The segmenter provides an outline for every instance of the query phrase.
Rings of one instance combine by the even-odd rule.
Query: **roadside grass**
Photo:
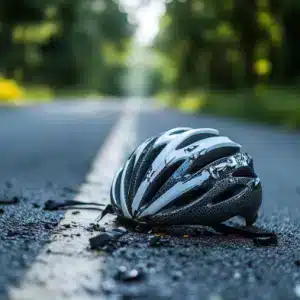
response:
[[[47,86],[41,85],[37,85],[39,86],[29,86],[24,89],[25,90],[23,100],[22,102],[26,103],[39,103],[50,102],[53,100],[54,96],[52,89]]]
[[[100,100],[103,96],[96,92],[92,91],[88,91],[72,89],[66,90],[52,90],[49,86],[45,85],[41,85],[29,86],[22,87],[12,80],[0,80],[0,106],[21,106],[39,103],[47,103],[57,100],[80,100],[95,99]]]
[[[271,124],[279,124],[291,129],[300,129],[300,91],[296,89],[280,88],[258,88],[255,90],[244,90],[231,92],[225,91],[195,91],[187,94],[180,98],[173,93],[166,92],[158,94],[156,98],[171,107],[177,108],[181,111],[194,114],[202,112],[222,116],[227,116],[236,118],[261,122]]]

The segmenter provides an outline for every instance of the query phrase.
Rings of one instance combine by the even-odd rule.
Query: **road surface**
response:
[[[147,101],[124,101],[59,102],[25,107],[0,109],[0,137],[1,145],[0,174],[0,191],[2,200],[16,198],[20,201],[13,205],[1,205],[0,222],[0,299],[201,299],[215,300],[228,299],[300,299],[300,181],[299,177],[300,163],[300,133],[287,133],[280,128],[245,123],[228,119],[209,116],[193,116],[153,106]],[[96,210],[44,211],[43,206],[47,200],[79,199],[108,203],[111,178],[132,149],[145,138],[176,126],[212,127],[243,145],[243,150],[248,152],[254,157],[255,167],[263,183],[264,197],[262,208],[256,225],[279,234],[279,246],[256,247],[251,240],[240,237],[225,237],[221,235],[188,237],[189,228],[174,229],[178,236],[171,236],[167,244],[160,247],[148,247],[148,234],[131,232],[121,238],[122,244],[112,253],[90,250],[88,239],[100,233],[88,229],[100,213]],[[132,282],[122,282],[115,277],[120,266],[139,270],[143,276]],[[100,227],[113,226],[109,217],[101,221]]]

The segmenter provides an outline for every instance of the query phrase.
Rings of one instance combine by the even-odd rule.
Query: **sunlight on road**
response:
[[[128,13],[131,22],[137,24],[137,28],[134,39],[132,43],[132,50],[127,63],[127,73],[124,79],[123,86],[127,97],[145,97],[148,93],[151,80],[149,77],[155,61],[154,56],[149,46],[150,46],[159,30],[159,18],[164,13],[165,9],[163,1],[144,1],[145,3],[141,1],[122,0],[121,2]]]
[[[164,14],[165,8],[164,1],[147,1],[135,0],[121,0],[127,12],[131,15],[132,21],[138,23],[138,28],[136,32],[135,37],[138,43],[144,45],[150,45],[157,34],[159,30],[159,20],[160,16]]]

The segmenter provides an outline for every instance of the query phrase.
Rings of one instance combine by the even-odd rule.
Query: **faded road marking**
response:
[[[96,234],[84,230],[91,222],[95,222],[101,211],[87,210],[81,210],[81,213],[73,216],[72,211],[67,211],[64,218],[57,227],[57,233],[52,236],[51,243],[45,247],[24,277],[19,287],[11,287],[9,291],[9,298],[13,300],[28,300],[41,299],[46,300],[61,299],[101,299],[95,294],[99,289],[101,278],[100,272],[105,258],[87,251],[89,237]],[[114,175],[117,170],[121,165],[135,143],[135,132],[136,120],[139,110],[139,102],[130,100],[125,103],[121,117],[115,126],[95,159],[91,170],[86,179],[86,183],[81,186],[80,192],[75,199],[105,203],[109,203],[109,195],[110,185]],[[71,228],[65,228],[64,224],[70,224]],[[76,222],[77,227],[73,226]]]

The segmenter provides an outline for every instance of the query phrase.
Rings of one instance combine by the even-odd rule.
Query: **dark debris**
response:
[[[151,247],[157,247],[161,246],[166,245],[169,243],[169,239],[167,238],[163,238],[159,236],[155,235],[151,235],[150,237],[149,235],[148,241],[148,245]]]
[[[20,199],[19,197],[15,196],[9,199],[4,199],[0,200],[0,204],[5,204],[3,205],[10,204],[15,204],[19,203]]]
[[[300,260],[297,260],[294,262],[296,266],[300,266]]]
[[[85,202],[74,200],[47,200],[44,205],[44,210],[48,210],[52,211],[54,210],[63,209],[67,208],[71,206],[78,206],[76,205],[83,206],[88,205],[99,206],[103,206],[103,204],[91,202]]]
[[[115,242],[122,236],[128,232],[125,228],[120,227],[110,231],[104,232],[101,233],[94,237],[90,238],[90,246],[92,250],[97,249],[105,247],[107,247],[107,248],[102,250],[107,250],[110,252],[115,249],[113,242]]]

